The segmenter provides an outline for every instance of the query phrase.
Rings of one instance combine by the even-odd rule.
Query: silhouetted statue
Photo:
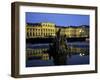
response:
[[[52,56],[54,64],[57,65],[63,65],[67,64],[67,57],[66,57],[68,54],[68,50],[67,52],[68,48],[66,42],[66,37],[67,36],[63,35],[60,34],[61,30],[60,28],[56,34],[56,36],[53,41],[53,44],[51,44],[49,49],[49,53],[50,59]]]

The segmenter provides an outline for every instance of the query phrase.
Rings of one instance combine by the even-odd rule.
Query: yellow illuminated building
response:
[[[42,37],[55,36],[55,24],[51,23],[43,23],[39,24],[35,24],[31,25],[30,24],[26,26],[26,38],[33,38],[38,37]]]
[[[37,38],[41,37],[39,38],[50,37],[55,37],[56,33],[60,28],[61,30],[61,35],[66,35],[66,37],[89,37],[89,28],[84,26],[76,27],[72,26],[60,27],[62,26],[57,26],[53,23],[44,22],[42,23],[34,23],[36,24],[28,23],[26,26],[26,38],[35,38],[39,37]]]

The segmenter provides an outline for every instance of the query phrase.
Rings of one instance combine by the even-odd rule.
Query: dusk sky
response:
[[[62,14],[48,13],[38,13],[30,12],[26,12],[26,23],[36,23],[45,22],[49,22],[54,23],[59,26],[74,26],[85,25],[89,25],[90,16],[88,15],[83,15],[69,14]]]

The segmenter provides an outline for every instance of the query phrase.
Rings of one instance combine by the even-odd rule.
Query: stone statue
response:
[[[53,61],[55,65],[63,65],[67,64],[67,57],[66,57],[68,54],[68,50],[67,52],[68,48],[66,42],[66,36],[64,35],[59,34],[61,33],[61,29],[60,28],[56,34],[56,36],[53,41],[53,42],[50,46],[49,50],[49,54],[50,58],[53,58]]]

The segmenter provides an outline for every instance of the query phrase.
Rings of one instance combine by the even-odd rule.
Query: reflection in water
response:
[[[45,60],[45,61],[50,59],[51,60],[52,59],[53,64],[56,65],[64,65],[68,64],[68,58],[69,58],[73,55],[77,55],[75,54],[80,53],[80,56],[88,55],[89,51],[88,53],[89,50],[86,50],[86,46],[84,50],[84,48],[78,48],[82,46],[78,45],[70,45],[70,47],[69,47],[67,42],[66,41],[66,35],[62,35],[61,33],[61,29],[59,29],[56,33],[56,35],[54,39],[53,38],[52,43],[51,45],[50,43],[48,48],[44,48],[44,46],[42,50],[41,47],[39,50],[40,45],[37,49],[33,50],[34,49],[30,50],[27,50],[27,55],[29,55],[25,57],[28,58],[25,60],[34,59]],[[41,63],[42,65],[42,62]]]
[[[42,66],[50,66],[55,65],[53,61],[53,59],[54,58],[50,57],[49,53],[47,53],[47,52],[49,48],[49,43],[48,45],[42,44],[39,48],[38,46],[34,46],[31,44],[29,45],[32,46],[33,47],[29,47],[29,46],[26,48],[26,67]],[[73,43],[70,44],[69,42],[68,45],[69,49],[67,50],[70,55],[65,56],[63,57],[67,57],[66,60],[66,64],[70,65],[74,65],[75,63],[75,65],[80,64],[89,64],[89,43],[83,42],[83,44],[79,42],[75,43],[77,44]],[[61,57],[60,60],[63,60]]]
[[[45,52],[48,51],[48,48],[41,48],[37,49],[39,48],[36,49],[32,48],[34,49],[30,48],[27,48],[26,52],[27,54],[26,55],[27,57],[25,58],[30,59],[33,57],[34,57],[33,59],[35,58],[36,60],[35,56],[36,57],[38,58],[36,59],[49,60],[49,54]],[[69,52],[71,57],[71,55],[75,55],[78,54],[80,56],[84,56],[89,55],[89,48],[80,48],[74,47],[70,47],[70,50],[68,50],[68,54]]]

